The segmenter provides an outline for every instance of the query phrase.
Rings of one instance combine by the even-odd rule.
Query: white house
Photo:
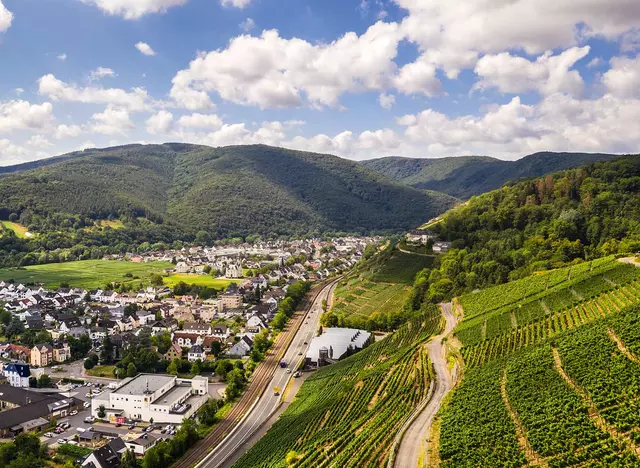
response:
[[[245,335],[240,340],[240,341],[232,346],[227,353],[230,357],[236,357],[240,358],[246,356],[251,350],[253,346],[253,340],[249,336]]]
[[[13,363],[5,364],[3,371],[4,375],[7,379],[9,383],[12,387],[29,388],[29,377],[31,376],[30,371],[29,365],[25,364]]]
[[[206,354],[202,346],[200,345],[195,345],[190,348],[188,352],[188,361],[191,362],[196,362],[199,358],[202,362],[206,360]]]

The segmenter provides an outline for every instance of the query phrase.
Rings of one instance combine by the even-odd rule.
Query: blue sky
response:
[[[540,150],[637,152],[640,136],[638,121],[640,114],[640,2],[576,0],[495,0],[480,2],[445,2],[435,0],[0,0],[0,165],[8,165],[93,146],[99,147],[135,142],[182,141],[213,145],[264,143],[361,159],[391,155],[434,157],[483,154],[511,160]]]

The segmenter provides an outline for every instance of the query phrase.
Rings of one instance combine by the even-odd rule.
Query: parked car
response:
[[[45,434],[44,432],[44,436],[48,438],[54,437],[54,433],[50,432],[46,432]]]
[[[76,410],[73,411],[69,413],[70,416],[74,416],[78,414],[78,411]]]
[[[85,402],[83,406],[85,407],[83,408],[89,408],[91,407],[91,403],[89,402]]]
[[[70,425],[69,423],[64,423],[61,425],[65,430],[68,429],[69,429]]]

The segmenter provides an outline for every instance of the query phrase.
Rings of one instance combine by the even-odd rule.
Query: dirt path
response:
[[[441,304],[441,310],[446,320],[445,331],[431,340],[427,345],[429,358],[433,364],[436,377],[434,389],[431,398],[426,406],[405,431],[399,446],[395,460],[394,466],[398,468],[416,468],[420,462],[425,467],[428,463],[427,455],[421,457],[421,449],[422,443],[428,436],[434,418],[440,407],[442,400],[453,387],[454,383],[448,365],[445,354],[445,347],[442,340],[452,332],[456,325],[456,319],[453,312],[451,303]]]

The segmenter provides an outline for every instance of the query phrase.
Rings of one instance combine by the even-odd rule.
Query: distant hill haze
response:
[[[412,187],[437,191],[462,199],[500,188],[504,183],[524,178],[538,177],[545,174],[621,157],[620,155],[593,153],[570,153],[538,152],[514,161],[505,161],[485,156],[465,156],[434,159],[418,158],[388,157],[362,161],[362,164],[386,176]]]
[[[355,232],[396,231],[409,229],[452,207],[458,200],[448,195],[409,187],[358,163],[331,155],[310,153],[260,145],[212,148],[205,146],[169,143],[161,145],[132,145],[103,149],[92,149],[16,166],[0,168],[0,220],[16,213],[28,225],[53,226],[65,214],[97,219],[116,218],[144,218],[191,234],[204,230],[218,237],[242,236],[250,234],[298,234],[318,232]]]

